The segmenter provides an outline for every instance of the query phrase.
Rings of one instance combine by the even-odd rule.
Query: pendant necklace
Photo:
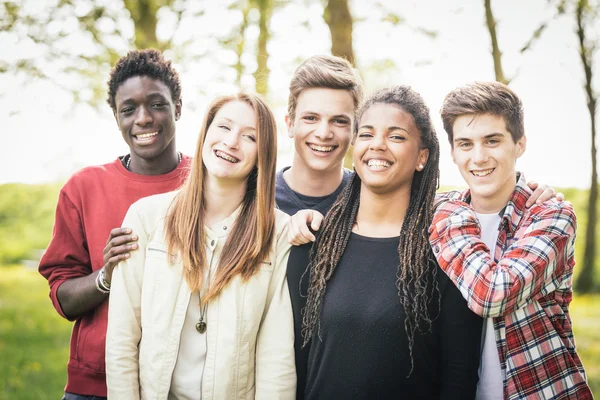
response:
[[[200,311],[200,315],[198,323],[196,325],[196,329],[200,334],[204,334],[207,329],[207,323],[205,319],[207,311],[208,303],[207,301],[203,306],[201,300],[201,299],[201,290],[198,291],[198,302]],[[212,267],[209,264],[208,268],[209,268],[206,280],[206,290],[208,291],[210,287]]]
[[[200,292],[198,292],[198,296],[199,302],[198,302],[200,310],[200,315],[198,323],[196,325],[196,330],[201,334],[205,333],[207,329],[207,324],[204,320],[205,314],[206,316],[207,306],[209,304],[205,303],[202,307]]]

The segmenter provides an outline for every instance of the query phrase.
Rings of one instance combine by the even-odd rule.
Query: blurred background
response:
[[[596,130],[598,89],[600,85],[600,4],[599,0],[167,0],[0,0],[0,165],[0,399],[37,399],[60,398],[65,382],[71,324],[58,316],[49,302],[47,283],[36,271],[39,258],[50,239],[59,188],[72,173],[85,166],[109,162],[128,152],[106,101],[106,83],[111,66],[131,48],[160,48],[181,74],[184,107],[177,133],[178,148],[192,155],[205,108],[214,96],[243,89],[260,92],[273,108],[279,123],[278,166],[289,165],[293,148],[284,128],[289,79],[300,62],[313,54],[331,53],[345,57],[358,68],[368,92],[388,85],[409,84],[423,95],[431,109],[442,147],[441,188],[463,188],[462,180],[450,157],[450,149],[438,114],[444,95],[458,85],[477,80],[496,80],[509,84],[524,100],[528,149],[517,165],[529,178],[557,188],[574,204],[578,216],[577,263],[574,281],[576,292],[571,308],[577,346],[594,392],[600,393],[600,274],[598,270]]]

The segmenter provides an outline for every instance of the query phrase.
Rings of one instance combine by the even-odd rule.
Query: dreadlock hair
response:
[[[107,102],[114,111],[116,108],[115,97],[118,89],[127,79],[137,76],[145,76],[162,81],[170,90],[174,105],[181,99],[181,86],[178,72],[172,66],[171,61],[167,61],[159,51],[154,49],[132,50],[125,56],[119,59],[114,67],[111,71],[108,83],[108,95]]]
[[[398,268],[396,284],[401,303],[406,313],[404,327],[408,337],[411,362],[415,331],[425,329],[430,329],[433,318],[429,315],[428,308],[433,296],[433,290],[437,290],[435,279],[436,270],[430,262],[430,244],[428,238],[428,230],[433,218],[433,207],[435,194],[439,184],[439,142],[430,115],[429,109],[420,95],[408,86],[398,86],[380,90],[369,97],[361,107],[357,115],[354,133],[356,137],[362,116],[374,104],[387,104],[398,107],[411,115],[420,134],[422,148],[428,148],[429,154],[425,168],[421,171],[415,171],[411,186],[410,200],[399,238],[398,250],[400,262]],[[355,173],[351,181],[342,192],[326,216],[322,227],[318,235],[310,258],[309,269],[310,275],[306,306],[303,313],[303,321],[302,334],[306,345],[316,329],[318,334],[320,314],[328,280],[330,279],[346,248],[360,205],[361,178]]]

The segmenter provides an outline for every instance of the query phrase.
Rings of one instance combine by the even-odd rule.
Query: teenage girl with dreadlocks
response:
[[[354,137],[354,164],[356,173],[327,215],[314,247],[308,271],[309,283],[307,302],[303,317],[304,342],[310,345],[306,398],[395,398],[420,399],[446,398],[469,399],[475,396],[482,321],[470,311],[458,290],[439,269],[430,252],[428,229],[432,219],[434,198],[439,176],[439,145],[428,109],[420,95],[408,86],[379,90],[365,102],[357,116]]]

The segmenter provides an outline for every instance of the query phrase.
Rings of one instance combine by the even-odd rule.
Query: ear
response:
[[[427,163],[429,154],[429,149],[425,148],[419,151],[419,155],[417,161],[416,171],[422,171],[425,167]]]
[[[522,156],[526,149],[527,139],[525,135],[519,139],[516,143],[517,150],[516,151],[516,159],[520,158]]]
[[[293,122],[290,117],[290,116],[286,114],[285,119],[285,123],[288,129],[288,135],[291,139],[292,138],[294,137],[293,130]]]
[[[182,99],[180,98],[175,105],[175,120],[178,121],[181,115],[182,107]]]

